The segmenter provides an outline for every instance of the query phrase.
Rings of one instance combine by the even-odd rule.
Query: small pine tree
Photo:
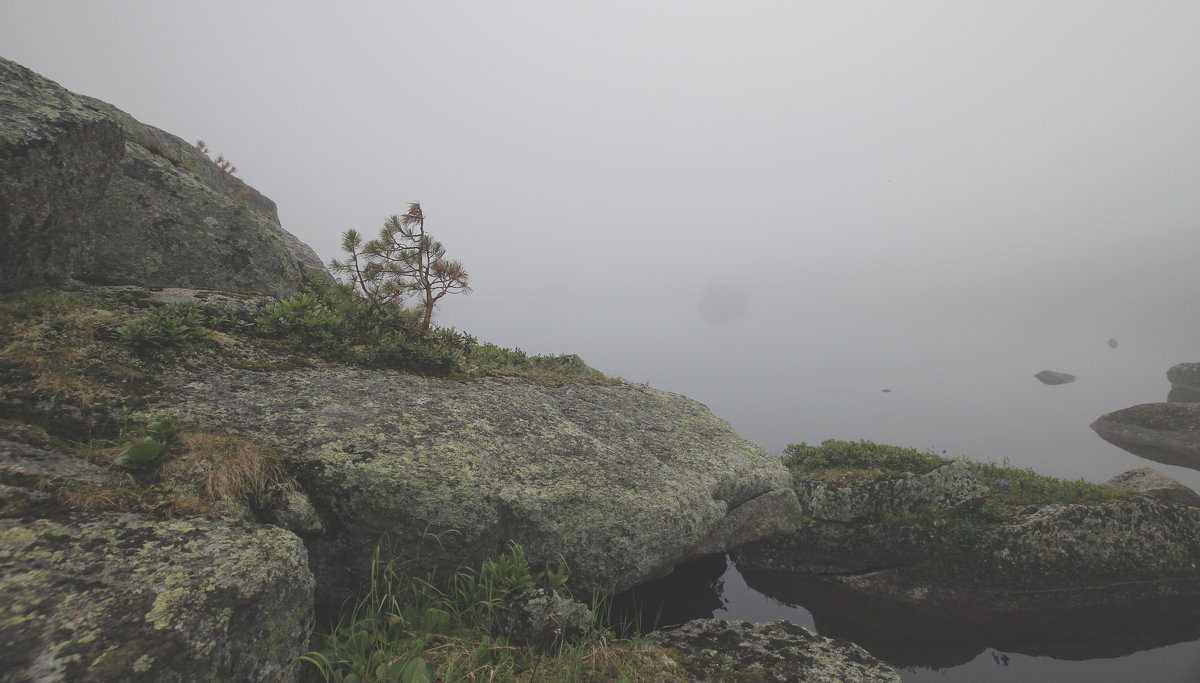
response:
[[[460,292],[469,293],[468,275],[460,262],[446,259],[444,246],[425,232],[423,213],[419,203],[411,203],[403,216],[393,215],[386,220],[377,238],[364,243],[360,234],[352,229],[343,233],[342,249],[350,255],[345,261],[331,260],[330,270],[348,275],[354,288],[376,309],[386,305],[402,305],[408,295],[417,294],[424,314],[422,330],[427,333],[431,326],[434,306],[445,294]]]

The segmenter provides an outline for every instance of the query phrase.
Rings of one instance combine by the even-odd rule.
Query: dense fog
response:
[[[1200,4],[1187,2],[844,3],[732,2],[540,2],[262,3],[46,2],[0,4],[0,55],[190,141],[202,139],[237,166],[239,176],[277,202],[283,224],[327,260],[337,255],[343,229],[374,233],[387,216],[421,201],[429,229],[469,271],[474,294],[443,299],[436,321],[532,353],[577,353],[603,372],[695,397],[773,453],[790,442],[864,438],[1035,467],[1043,472],[1098,481],[1145,463],[1101,441],[1086,426],[1102,413],[1167,396],[1166,369],[1175,362],[1200,361],[1196,256],[1200,249],[1200,96],[1195,88]],[[1073,384],[1046,387],[1032,377],[1043,369],[1077,375]],[[1195,487],[1200,473],[1158,466]]]

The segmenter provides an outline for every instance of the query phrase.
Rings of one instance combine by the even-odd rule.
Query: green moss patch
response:
[[[798,478],[820,479],[837,483],[851,483],[871,481],[909,474],[922,474],[927,473],[947,463],[947,459],[913,449],[874,443],[866,440],[855,442],[826,439],[820,446],[811,446],[803,442],[787,446],[784,451],[783,464]]]
[[[1096,504],[1124,500],[1130,495],[1130,491],[1101,484],[1092,483],[1082,480],[1065,480],[1039,474],[1028,468],[1022,469],[990,463],[969,463],[978,476],[992,488],[992,497],[997,503],[1010,507],[1029,505],[1068,504]]]

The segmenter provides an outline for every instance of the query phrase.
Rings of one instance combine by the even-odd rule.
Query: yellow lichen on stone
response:
[[[180,588],[164,591],[157,595],[150,611],[145,615],[145,619],[154,624],[156,629],[166,629],[172,627],[172,621],[179,617],[178,611],[180,603],[186,602],[186,598],[190,592],[186,589]]]

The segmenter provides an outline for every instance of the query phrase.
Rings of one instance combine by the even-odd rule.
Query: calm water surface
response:
[[[818,581],[779,581],[765,575],[744,575],[724,556],[705,559],[678,569],[675,574],[618,597],[616,609],[619,616],[638,618],[645,629],[706,617],[759,622],[787,619],[828,637],[849,639],[896,667],[907,682],[1001,682],[1005,683],[1070,682],[1113,683],[1142,680],[1166,683],[1194,683],[1200,680],[1200,601],[1154,605],[1144,609],[1099,611],[1056,620],[1042,619],[1004,623],[936,614],[918,615],[909,610],[892,610],[876,603],[841,594]]]
[[[743,436],[778,454],[787,443],[867,439],[981,461],[1005,462],[1055,476],[1099,482],[1131,469],[1149,465],[1193,488],[1200,489],[1200,472],[1146,461],[1102,441],[1087,426],[1102,414],[1140,403],[1165,401],[1169,387],[1164,372],[1175,363],[1200,361],[1200,348],[1188,322],[1180,334],[1154,333],[1137,326],[1074,326],[1014,327],[984,322],[950,327],[919,322],[885,325],[816,319],[801,331],[772,336],[769,327],[736,326],[695,329],[683,352],[676,345],[625,375],[706,403]],[[788,619],[828,636],[851,639],[900,669],[906,681],[975,682],[1089,681],[1200,681],[1200,605],[1149,605],[1135,610],[1098,612],[1052,623],[1044,619],[1013,624],[972,623],[942,615],[897,614],[815,583],[779,582],[766,575],[744,575],[722,556],[690,566],[642,591],[657,600],[639,606],[645,620],[667,624],[703,616],[756,621]],[[1076,374],[1076,383],[1047,387],[1032,377],[1042,369]]]

